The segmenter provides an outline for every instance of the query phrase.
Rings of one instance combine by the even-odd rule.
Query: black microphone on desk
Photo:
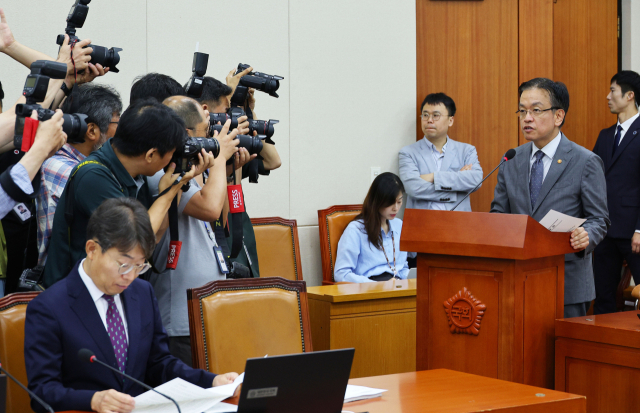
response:
[[[516,154],[516,153],[515,149],[509,149],[505,154],[502,160],[499,165],[495,168],[487,175],[485,177],[479,184],[466,194],[464,198],[457,203],[451,210],[452,211],[456,209],[465,199],[469,197],[471,193],[472,193],[494,172],[505,162],[513,158]]]
[[[154,392],[168,399],[173,402],[176,406],[179,413],[181,413],[180,407],[176,401],[172,398],[164,394],[159,392],[153,388],[144,383],[121,371],[97,359],[93,352],[91,350],[84,348],[79,351],[77,356],[80,361],[91,363],[96,363],[100,364],[132,381],[137,384],[146,389]]]
[[[4,373],[8,377],[28,393],[31,398],[35,400],[40,404],[48,411],[51,413],[55,413],[51,406],[46,403],[34,393],[31,391],[20,382],[3,368],[0,363],[0,372]],[[2,408],[4,409],[4,405]]]

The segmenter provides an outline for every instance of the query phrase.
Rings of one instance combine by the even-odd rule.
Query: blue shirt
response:
[[[372,282],[368,277],[382,274],[386,272],[393,273],[394,255],[394,248],[393,243],[395,243],[395,260],[398,276],[403,279],[407,279],[409,271],[407,260],[407,252],[402,252],[399,245],[402,226],[402,220],[397,218],[389,221],[389,230],[386,235],[381,228],[384,252],[376,248],[369,242],[362,220],[354,220],[346,228],[338,244],[338,248],[334,271],[334,278],[336,282]]]
[[[22,164],[18,163],[10,170],[10,176],[18,186],[25,194],[29,194],[33,193],[33,188],[28,173]],[[0,218],[4,218],[18,202],[13,200],[0,185]]]

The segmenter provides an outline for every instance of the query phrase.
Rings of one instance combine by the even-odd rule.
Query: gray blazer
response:
[[[587,219],[583,226],[589,235],[589,246],[583,251],[565,255],[565,282],[564,299],[565,305],[592,301],[595,297],[595,290],[591,254],[595,247],[604,237],[610,224],[608,216],[606,184],[603,163],[600,157],[568,139],[563,133],[561,140],[540,191],[536,206],[531,207],[529,188],[530,162],[533,142],[529,142],[516,148],[516,157],[500,166],[491,212],[518,214],[527,214],[539,221],[552,209],[570,216]]]
[[[448,210],[452,209],[457,203],[461,199],[482,180],[482,169],[480,165],[475,147],[471,145],[455,141],[449,138],[440,171],[435,171],[436,166],[425,138],[402,149],[399,153],[399,173],[407,194],[407,208],[427,209],[427,205],[432,201],[445,203]],[[470,201],[468,197],[455,211],[471,211]],[[419,176],[434,172],[434,184],[424,180]],[[472,170],[460,172],[461,167],[472,163]]]

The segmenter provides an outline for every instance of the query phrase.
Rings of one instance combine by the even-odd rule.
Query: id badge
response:
[[[21,221],[24,222],[28,220],[32,215],[28,207],[23,203],[18,203],[13,209],[14,213],[18,216]]]
[[[222,274],[228,274],[229,272],[221,247],[219,245],[215,245],[213,248],[216,259],[219,269]]]

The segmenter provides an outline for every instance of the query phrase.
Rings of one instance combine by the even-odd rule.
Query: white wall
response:
[[[633,70],[640,73],[640,27],[637,23],[640,19],[640,0],[622,0],[622,8],[621,12],[622,18],[622,66],[623,70]]]
[[[224,0],[93,0],[84,28],[78,30],[78,35],[102,46],[123,48],[119,74],[109,74],[98,81],[114,85],[120,92],[126,107],[131,83],[136,76],[151,71],[168,74],[182,83],[189,78],[195,42],[200,41],[200,51],[210,54],[208,74],[222,80],[239,62],[251,64],[258,71],[284,76],[277,99],[258,92],[256,111],[260,119],[280,119],[274,139],[284,165],[257,184],[245,184],[248,211],[252,217],[275,216],[298,219],[304,279],[311,285],[321,284],[321,268],[316,210],[337,204],[362,203],[370,182],[370,167],[397,173],[397,151],[415,140],[415,113],[416,85],[415,0],[377,1],[353,0],[349,1],[253,0],[241,2]],[[56,35],[64,32],[65,22],[72,0],[6,0],[1,3],[16,38],[22,43],[53,56],[57,54]],[[4,55],[0,55],[0,76],[6,95],[4,105],[11,105],[20,95],[28,70]]]

